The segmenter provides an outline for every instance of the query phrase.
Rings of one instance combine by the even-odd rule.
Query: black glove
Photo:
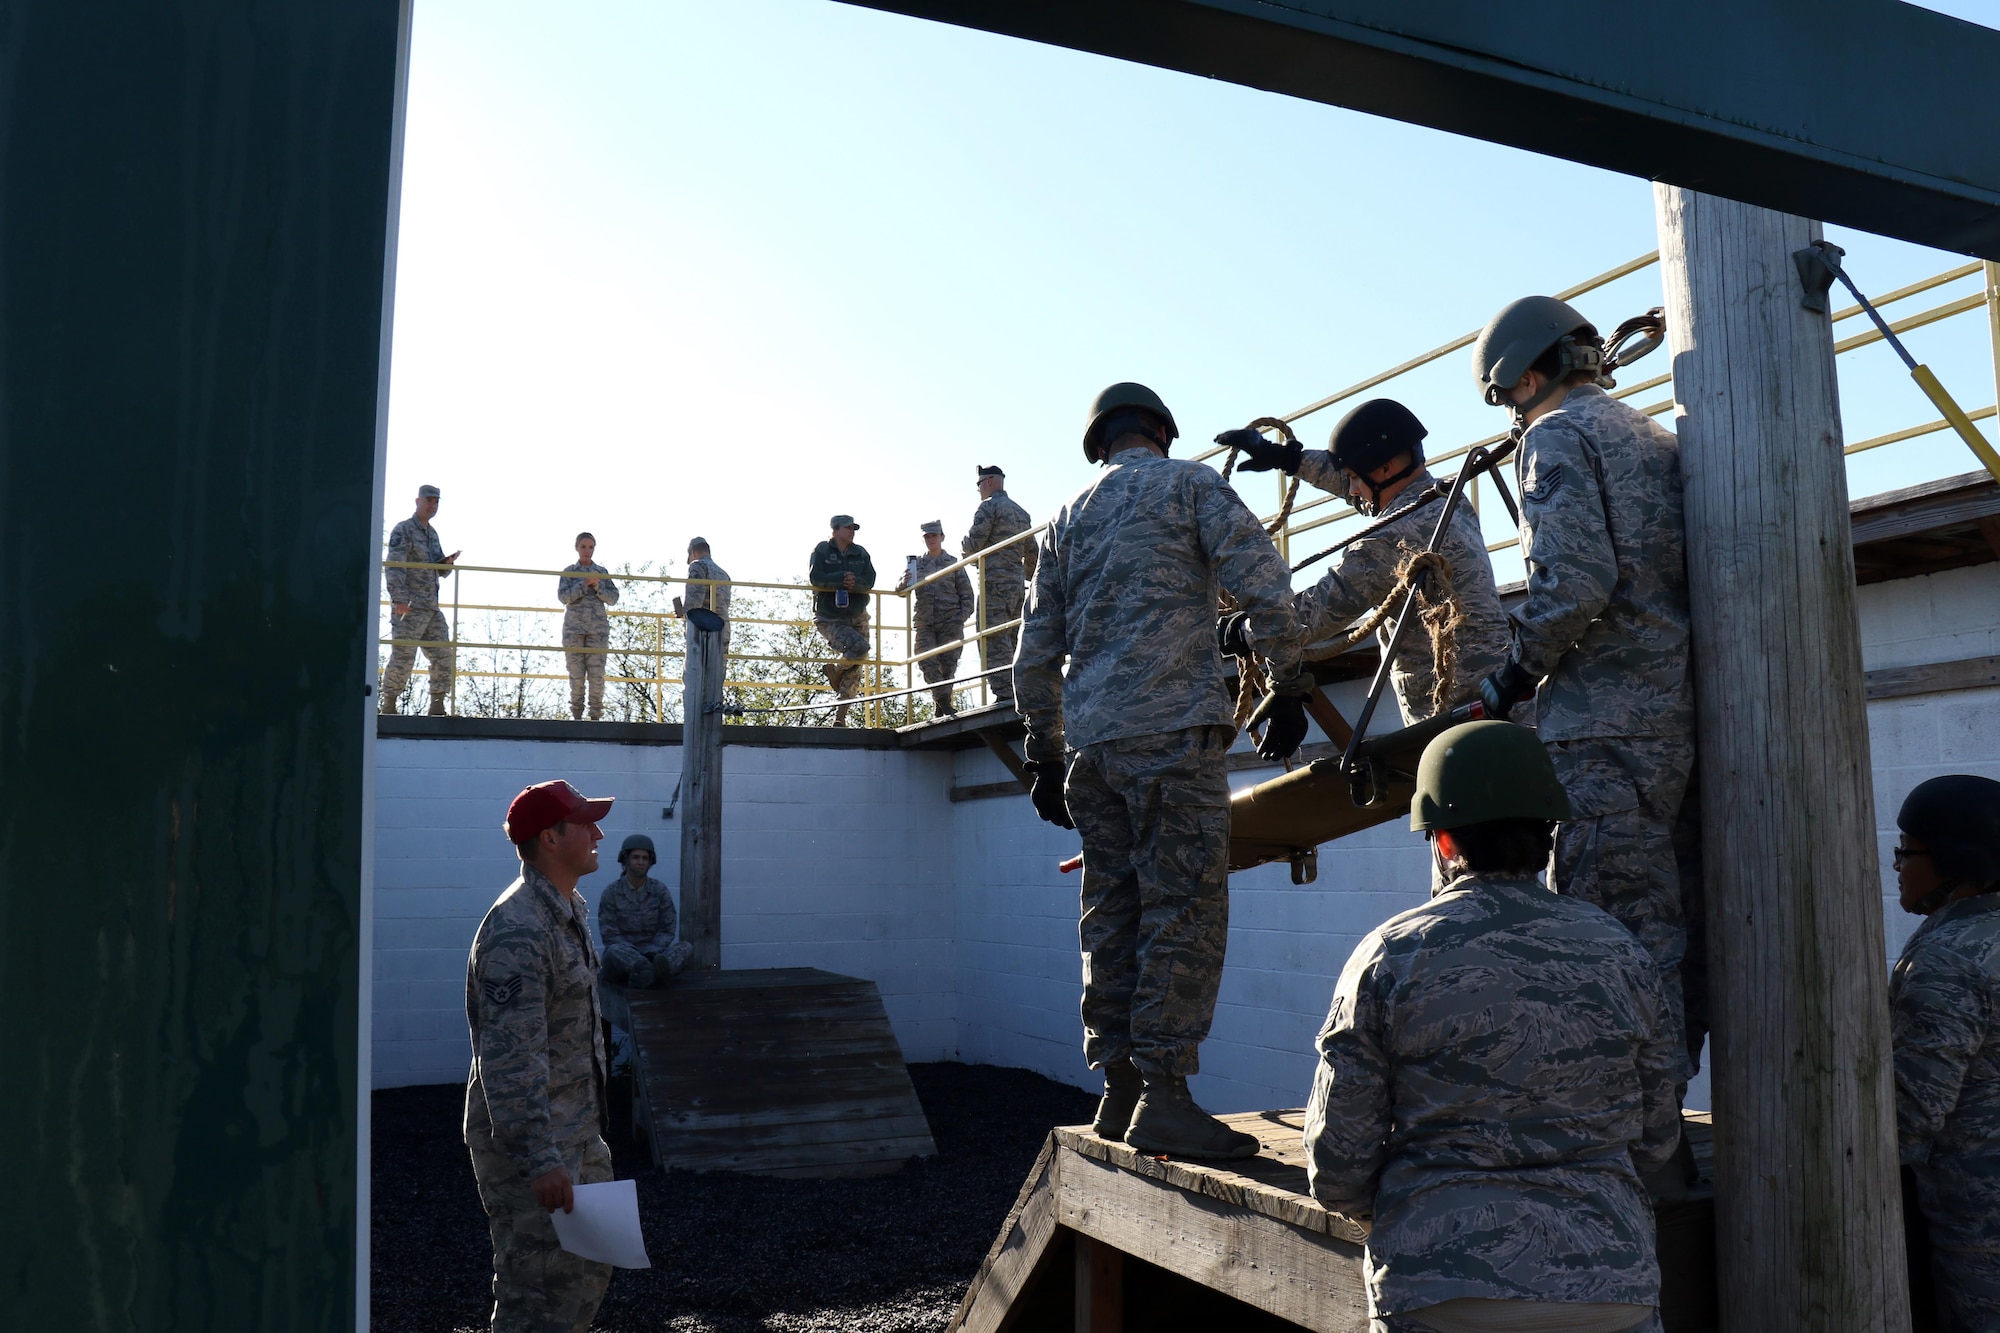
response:
[[[1249,642],[1248,625],[1249,617],[1247,613],[1236,612],[1219,615],[1216,626],[1217,647],[1224,656],[1247,657],[1253,652]]]
[[[1280,761],[1290,758],[1304,741],[1308,730],[1303,695],[1274,693],[1267,696],[1249,722],[1253,727],[1261,721],[1264,727],[1263,737],[1256,745],[1257,756],[1268,761]]]
[[[1027,760],[1022,767],[1032,777],[1031,800],[1038,816],[1047,822],[1066,829],[1074,829],[1075,825],[1067,810],[1063,793],[1064,765],[1059,761],[1043,761]]]
[[[1303,446],[1294,439],[1281,444],[1273,443],[1258,430],[1248,427],[1224,432],[1214,437],[1217,444],[1238,449],[1244,457],[1237,470],[1251,472],[1279,469],[1289,474],[1296,473],[1303,455]]]
[[[1536,690],[1536,681],[1516,662],[1510,661],[1499,671],[1482,680],[1479,689],[1481,701],[1488,716],[1498,720],[1507,720],[1512,709],[1516,704],[1533,696]]]

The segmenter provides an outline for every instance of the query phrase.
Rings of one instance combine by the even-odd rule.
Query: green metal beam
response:
[[[2000,62],[2000,32],[1890,0],[1682,0],[1669,4],[1583,4],[1570,0],[847,0],[858,4],[1198,74],[1445,130],[1955,251],[2000,260],[2000,138],[1992,109]],[[1496,181],[1494,207],[1547,208],[1526,181]],[[1550,225],[1584,225],[1556,212]]]
[[[0,7],[0,1013],[7,1015],[0,1116],[13,1198],[0,1279],[0,1324],[17,1329],[331,1331],[355,1328],[364,803],[374,623],[378,406],[402,23],[398,0],[19,0]]]

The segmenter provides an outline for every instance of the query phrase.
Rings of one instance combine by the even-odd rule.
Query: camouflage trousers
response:
[[[2000,1328],[2000,1252],[1989,1250],[1967,1250],[1932,1247],[1931,1270],[1937,1329],[1942,1333],[1989,1333]]]
[[[573,719],[581,717],[585,709],[587,688],[589,718],[601,721],[606,668],[608,653],[568,651],[565,655],[570,687],[570,706]],[[585,648],[608,649],[609,634],[607,630],[586,632],[564,637],[565,649]]]
[[[492,1333],[584,1333],[606,1292],[612,1271],[611,1265],[586,1261],[561,1249],[548,1214],[535,1199],[523,1167],[484,1139],[468,1140],[480,1198],[488,1216],[494,1255]],[[613,1179],[611,1155],[603,1139],[595,1135],[564,1150],[565,1163],[575,1184],[600,1183]]]
[[[613,984],[645,989],[664,984],[672,976],[684,969],[694,950],[687,941],[675,940],[666,949],[649,953],[621,941],[606,946],[602,955],[601,975],[604,980]]]
[[[1691,737],[1621,737],[1548,742],[1549,753],[1572,806],[1572,819],[1558,824],[1549,879],[1557,891],[1599,905],[1633,933],[1658,966],[1667,1002],[1670,1038],[1684,1052],[1677,1083],[1689,1078],[1682,968],[1688,941],[1681,872],[1674,839],[1695,759]]]
[[[1087,1061],[1094,1068],[1129,1057],[1146,1074],[1190,1075],[1198,1071],[1198,1047],[1209,1031],[1222,973],[1227,940],[1229,805],[1225,758],[1234,730],[1223,725],[1090,744],[1070,757],[1064,791],[1067,806],[1083,842],[1084,861],[1079,935],[1083,962],[1082,1017]]]
[[[963,652],[962,648],[953,648],[948,651],[921,660],[918,665],[924,680],[931,683],[950,681],[955,677]],[[961,626],[946,624],[919,624],[915,627],[913,643],[915,653],[923,653],[942,644],[957,642],[962,636]],[[938,713],[952,712],[952,688],[941,685],[931,691]]]
[[[430,671],[430,697],[434,700],[448,698],[452,686],[455,660],[448,621],[441,609],[434,607],[412,607],[406,615],[392,618],[391,638],[398,640],[421,640]],[[391,711],[407,686],[418,650],[416,644],[402,644],[392,648],[382,676],[379,705],[382,711]]]
[[[857,664],[869,656],[871,649],[869,633],[870,622],[866,611],[850,618],[815,617],[814,626],[839,658],[841,665]],[[861,685],[861,671],[857,668],[830,675],[838,698],[854,698]]]
[[[992,626],[1018,619],[1022,614],[1025,597],[1025,575],[1017,571],[1011,574],[997,572],[986,580],[981,609],[983,617],[977,624]],[[982,669],[1010,666],[1016,657],[1019,635],[1018,627],[980,639]],[[1014,694],[1011,671],[987,677],[989,687],[997,698],[1012,701]]]

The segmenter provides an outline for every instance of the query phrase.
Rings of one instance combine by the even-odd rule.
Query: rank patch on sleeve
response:
[[[483,991],[489,1003],[496,1007],[505,1007],[518,997],[524,980],[518,975],[503,981],[489,980],[482,982]]]
[[[1545,503],[1553,498],[1561,488],[1564,480],[1564,473],[1560,464],[1549,468],[1530,481],[1523,491],[1524,499],[1538,504]]]

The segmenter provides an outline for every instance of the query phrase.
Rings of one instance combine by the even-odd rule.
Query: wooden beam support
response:
[[[1124,1254],[1116,1248],[1083,1235],[1077,1235],[1074,1249],[1075,1291],[1074,1295],[1075,1333],[1123,1333],[1124,1316],[1123,1303]]]
[[[1819,237],[1818,224],[1674,186],[1654,187],[1686,494],[1711,971],[1716,1142],[1717,1245],[1724,1333],[1788,1329],[1906,1333],[1909,1322],[1890,1066],[1884,943],[1851,539],[1829,317],[1804,311],[1791,254]]]
[[[1032,783],[1026,772],[1023,757],[1014,750],[1011,742],[992,730],[981,730],[977,735],[1003,763],[1014,777],[1022,791],[1030,790]]]
[[[701,628],[689,622],[684,682],[684,725],[680,862],[682,938],[693,947],[692,967],[720,967],[720,891],[722,798],[721,698],[724,679],[724,630]]]

